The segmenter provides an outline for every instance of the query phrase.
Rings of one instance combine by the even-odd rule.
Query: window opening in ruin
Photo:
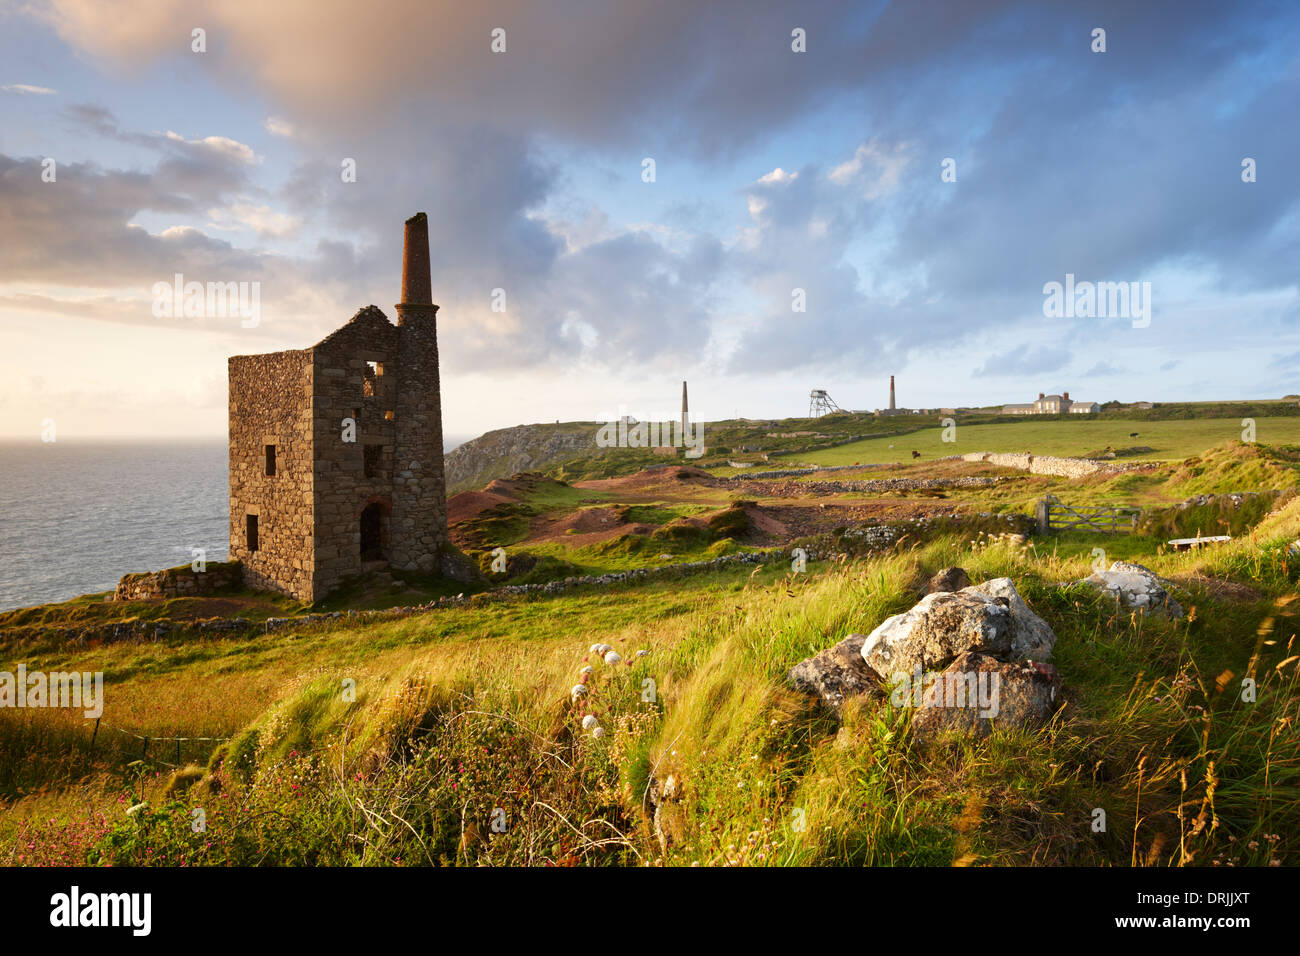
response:
[[[247,547],[250,552],[255,552],[259,550],[259,540],[258,515],[246,515],[246,541]]]
[[[276,473],[276,446],[268,443],[265,447],[265,474],[273,477]]]
[[[384,506],[377,502],[367,506],[360,515],[360,556],[363,561],[386,560],[384,549],[384,528],[386,517]]]
[[[363,388],[362,392],[364,397],[375,397],[379,392],[379,380],[383,373],[382,365],[374,361],[366,361],[363,376]]]
[[[382,445],[372,444],[365,444],[363,448],[363,459],[364,477],[370,479],[378,477],[381,463]]]
[[[385,420],[389,421],[393,421],[395,418],[395,412],[392,410],[387,410],[384,414]]]

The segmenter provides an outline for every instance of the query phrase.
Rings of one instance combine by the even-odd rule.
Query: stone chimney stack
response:
[[[437,323],[438,306],[432,303],[427,215],[421,211],[405,222],[401,301],[396,306],[398,318],[396,399],[392,411],[394,427],[393,470],[396,477],[391,508],[393,536],[390,563],[396,569],[427,572],[439,569],[441,554],[448,541],[446,515]]]
[[[1063,403],[1064,402],[1068,404],[1070,401],[1069,391],[1065,391],[1062,394]]]
[[[1038,395],[1038,399],[1041,400],[1045,398],[1045,393],[1040,392]]]
[[[399,304],[399,324],[402,324],[402,306],[432,306],[427,215],[421,211],[405,222],[401,300]]]
[[[896,408],[895,393],[895,379],[893,375],[890,376],[890,386],[889,409],[894,411]]]

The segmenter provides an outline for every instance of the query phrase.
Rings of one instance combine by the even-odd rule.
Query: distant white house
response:
[[[1095,414],[1101,409],[1097,402],[1080,402],[1071,400],[1068,391],[1058,395],[1046,395],[1042,392],[1033,403],[1003,405],[1002,414],[1017,415],[1058,414],[1064,413],[1077,414]]]

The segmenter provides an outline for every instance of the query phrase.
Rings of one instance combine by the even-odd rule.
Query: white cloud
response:
[[[864,199],[872,200],[890,194],[898,189],[903,171],[911,161],[911,146],[906,143],[897,143],[887,149],[874,139],[859,146],[852,157],[834,168],[828,178],[837,185],[846,186],[861,181]]]
[[[273,116],[267,118],[264,123],[264,127],[271,133],[278,136],[289,138],[293,136],[295,131],[293,125],[283,118]]]
[[[166,135],[168,139],[194,146],[201,146],[219,154],[245,164],[252,164],[256,162],[256,156],[252,148],[247,145],[224,136],[210,136],[199,139],[189,140],[179,134],[172,131],[167,131]]]
[[[16,93],[22,95],[53,95],[57,94],[57,90],[50,88],[25,84],[14,84],[0,87],[5,92]]]
[[[295,234],[301,225],[301,220],[288,214],[276,211],[265,205],[257,205],[247,202],[238,202],[228,208],[215,208],[208,211],[213,227],[224,230],[236,229],[242,226],[250,228],[263,237],[283,237]]]
[[[799,177],[798,171],[787,173],[780,166],[770,172],[759,178],[758,182],[765,184],[781,184],[791,182]]]

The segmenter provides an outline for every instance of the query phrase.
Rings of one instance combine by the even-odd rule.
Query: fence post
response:
[[[1050,530],[1050,505],[1048,499],[1044,498],[1038,502],[1036,507],[1037,529],[1039,534],[1046,535]]]
[[[101,717],[97,717],[95,723],[89,749],[89,762],[93,763],[94,748],[100,723]]]

